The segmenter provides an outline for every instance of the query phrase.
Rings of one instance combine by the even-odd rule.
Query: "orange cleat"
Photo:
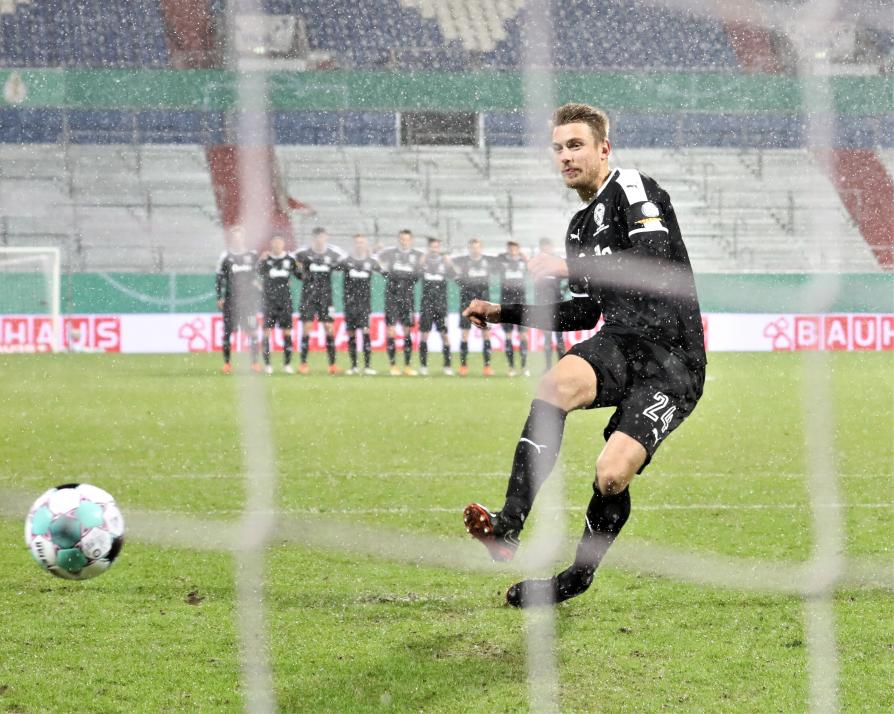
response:
[[[463,365],[459,367],[458,372],[459,376],[464,377],[468,375],[468,367],[465,365]]]
[[[298,372],[303,375],[306,375],[310,373],[310,369],[309,365],[305,362],[303,362],[299,365]]]
[[[464,509],[463,519],[467,532],[486,547],[494,561],[507,562],[512,560],[519,545],[519,531],[506,525],[497,513],[491,512],[481,504],[471,503]]]
[[[222,366],[221,371],[221,373],[225,375],[230,375],[232,372],[232,366],[230,363],[226,363]]]
[[[488,377],[493,376],[494,373],[492,367],[489,365],[485,365],[483,369],[483,376]]]
[[[262,371],[262,367],[260,363],[254,361],[251,365],[251,371],[256,373],[260,373]]]
[[[337,375],[342,374],[343,370],[334,364],[328,366],[328,375]]]

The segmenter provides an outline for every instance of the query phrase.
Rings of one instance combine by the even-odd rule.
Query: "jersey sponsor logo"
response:
[[[505,272],[505,278],[511,280],[519,280],[524,278],[524,272],[520,270],[509,270]]]
[[[423,277],[425,281],[430,281],[428,282],[434,281],[443,282],[445,279],[443,275],[439,273],[424,273]]]
[[[254,268],[251,264],[233,264],[231,269],[233,273],[238,273],[250,271]]]
[[[331,270],[328,257],[326,260],[326,264],[311,263],[309,267],[310,272],[329,273]]]
[[[370,277],[370,273],[368,272],[368,268],[365,270],[360,270],[351,268],[348,273],[348,277],[354,279],[367,279]]]
[[[276,268],[272,268],[269,272],[269,277],[274,279],[281,278],[288,278],[290,275],[290,271],[285,269]]]

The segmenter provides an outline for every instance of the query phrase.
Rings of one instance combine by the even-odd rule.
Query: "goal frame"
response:
[[[42,254],[50,257],[51,266],[49,272],[50,287],[49,292],[49,298],[50,308],[48,312],[51,320],[52,330],[52,339],[51,348],[53,352],[63,351],[61,309],[61,248],[49,246],[0,246],[0,262],[4,262],[5,257],[34,255],[38,257]]]

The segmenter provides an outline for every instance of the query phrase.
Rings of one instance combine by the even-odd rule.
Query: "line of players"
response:
[[[400,230],[396,244],[372,255],[365,235],[355,235],[349,255],[330,245],[325,228],[314,228],[310,247],[291,253],[287,252],[282,237],[272,238],[269,251],[262,254],[246,249],[241,229],[231,231],[230,250],[221,255],[216,272],[217,305],[223,312],[223,373],[231,373],[231,339],[240,330],[248,337],[253,371],[260,371],[257,319],[259,306],[264,314],[260,352],[266,374],[271,374],[270,335],[275,326],[283,332],[284,371],[292,374],[292,277],[303,281],[299,312],[303,325],[298,373],[308,374],[309,334],[315,319],[324,324],[329,375],[342,372],[336,364],[332,276],[337,270],[344,273],[344,315],[351,366],[346,374],[377,374],[371,366],[370,320],[372,275],[380,272],[385,278],[386,344],[391,376],[428,374],[428,336],[435,329],[441,336],[444,375],[454,375],[447,325],[447,285],[452,279],[458,283],[462,307],[477,299],[489,300],[492,275],[499,278],[501,303],[525,303],[527,259],[516,242],[508,241],[505,253],[495,256],[484,255],[480,239],[470,239],[467,254],[454,257],[442,253],[439,239],[429,238],[426,252],[414,248],[412,231]],[[528,334],[526,327],[504,324],[508,376],[527,373]],[[554,303],[564,299],[562,284],[554,279],[535,285],[537,303]],[[414,295],[417,282],[422,284],[419,323],[419,372],[411,367],[414,322]],[[461,316],[460,376],[468,375],[468,342],[471,323]],[[544,348],[548,368],[551,364],[553,337],[559,359],[566,352],[562,332],[546,333]],[[492,376],[490,329],[483,329],[483,375]],[[399,326],[403,340],[403,367],[398,366],[396,348]],[[549,239],[540,240],[540,252],[553,253],[553,247]],[[358,367],[358,332],[362,340],[363,368]],[[518,371],[512,332],[518,331]]]

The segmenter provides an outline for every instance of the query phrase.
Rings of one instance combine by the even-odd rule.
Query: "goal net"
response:
[[[48,247],[0,247],[0,315],[3,319],[0,335],[0,350],[12,352],[25,351],[58,351],[62,349],[61,311],[61,285],[60,252],[58,248]]]

